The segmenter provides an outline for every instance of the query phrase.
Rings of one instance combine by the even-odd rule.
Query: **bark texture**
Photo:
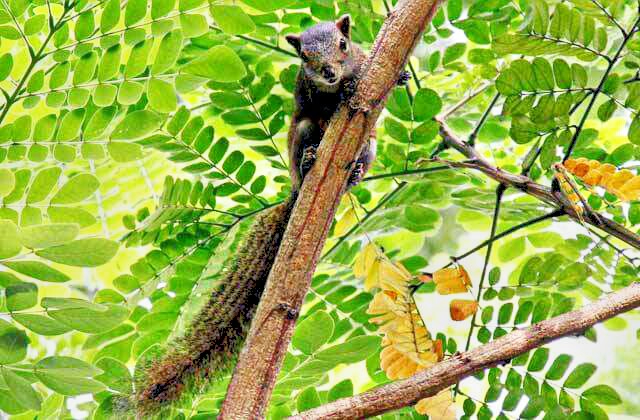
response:
[[[354,96],[348,106],[342,106],[331,121],[318,151],[317,161],[305,179],[291,217],[251,328],[248,339],[238,361],[219,418],[226,419],[262,419],[289,344],[297,316],[314,272],[329,229],[353,165],[379,115],[387,95],[394,86],[411,52],[437,10],[439,0],[402,0],[388,16],[377,38]]]
[[[526,329],[514,331],[494,341],[464,353],[459,353],[407,379],[394,382],[355,396],[338,400],[289,418],[291,420],[336,419],[357,419],[376,415],[392,410],[415,404],[420,399],[431,396],[478,371],[503,363],[507,363],[513,358],[532,349],[539,347],[549,342],[568,335],[579,335],[590,326],[640,306],[640,283],[635,283],[630,286],[574,311],[535,324]]]

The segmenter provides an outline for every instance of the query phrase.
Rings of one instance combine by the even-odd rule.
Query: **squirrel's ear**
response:
[[[293,46],[298,54],[299,55],[301,51],[301,40],[299,35],[295,35],[291,34],[285,37],[288,43]]]
[[[347,14],[346,14],[342,16],[336,21],[336,26],[338,29],[345,37],[350,38],[351,17]]]

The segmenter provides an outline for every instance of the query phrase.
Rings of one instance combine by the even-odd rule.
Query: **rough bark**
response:
[[[526,329],[514,331],[494,341],[464,353],[457,354],[407,379],[394,382],[355,396],[338,400],[289,418],[290,420],[335,419],[352,419],[369,417],[414,404],[422,398],[432,396],[478,371],[503,363],[507,363],[514,357],[562,337],[572,335],[580,335],[583,331],[597,323],[640,306],[640,282],[634,284],[579,309],[535,324]]]
[[[564,195],[536,182],[532,181],[529,177],[504,171],[496,167],[487,160],[473,147],[456,136],[444,121],[440,121],[440,133],[446,145],[456,150],[473,161],[469,162],[446,162],[451,166],[468,168],[478,170],[495,180],[508,187],[512,187],[537,198],[551,205],[564,210],[566,214],[576,220],[581,222],[581,218],[587,223],[602,230],[632,246],[640,250],[640,236],[601,214],[593,213],[594,214],[584,213],[581,217],[575,213],[574,208]]]
[[[376,121],[387,95],[394,85],[409,56],[437,9],[439,0],[402,0],[388,16],[377,38],[354,96],[348,106],[343,106],[332,119],[320,146],[316,163],[306,177],[267,283],[246,343],[235,369],[219,418],[228,419],[262,419],[289,343],[298,313],[314,272],[330,226],[344,189],[353,164]]]

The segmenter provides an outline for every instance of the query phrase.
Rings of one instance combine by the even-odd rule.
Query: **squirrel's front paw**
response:
[[[314,163],[316,159],[316,155],[317,149],[313,146],[307,146],[303,151],[302,157],[300,165],[300,171],[303,178],[309,170],[310,170]]]
[[[344,82],[343,87],[340,92],[340,94],[342,102],[346,101],[347,100],[352,97],[355,93],[357,84],[356,80],[348,80]]]
[[[406,85],[409,81],[411,78],[411,74],[407,71],[402,71],[397,81],[397,85],[402,86]]]
[[[351,187],[355,186],[359,183],[360,183],[364,175],[364,164],[361,162],[356,162],[354,168],[351,173],[348,181],[348,185]]]

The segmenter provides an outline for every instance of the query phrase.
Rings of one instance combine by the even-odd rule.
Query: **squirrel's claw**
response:
[[[406,86],[411,78],[411,74],[407,71],[402,71],[397,81],[397,85],[402,86]]]
[[[359,183],[360,183],[364,175],[364,163],[360,162],[356,162],[353,170],[352,171],[348,181],[348,185],[351,187],[355,186]]]
[[[313,165],[316,159],[316,154],[317,150],[315,146],[307,146],[303,151],[302,158],[300,164],[300,171],[303,178]]]

